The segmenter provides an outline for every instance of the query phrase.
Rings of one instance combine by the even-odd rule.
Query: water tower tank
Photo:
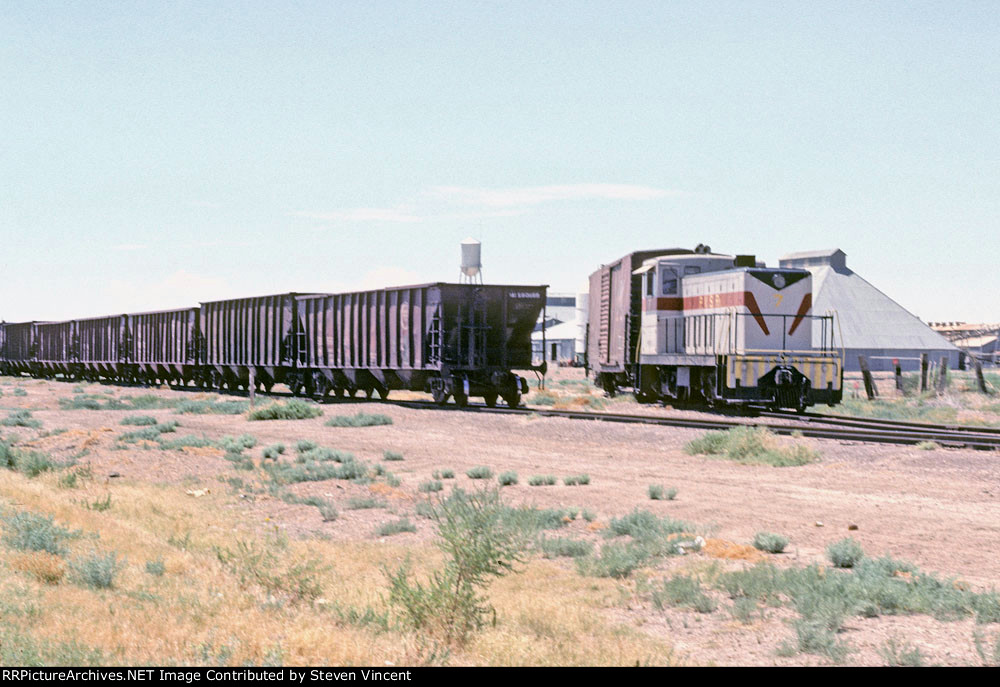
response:
[[[474,280],[480,273],[481,269],[481,242],[472,238],[467,238],[461,242],[461,274],[470,280]]]

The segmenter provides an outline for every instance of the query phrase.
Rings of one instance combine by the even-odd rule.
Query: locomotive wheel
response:
[[[484,401],[487,407],[492,408],[496,407],[497,403],[498,395],[495,393],[488,393],[484,395]]]
[[[455,402],[458,407],[463,408],[468,406],[468,397],[464,394],[455,394],[454,397]]]
[[[435,403],[442,406],[446,405],[450,394],[449,394],[443,389],[434,388],[432,391],[432,397]]]

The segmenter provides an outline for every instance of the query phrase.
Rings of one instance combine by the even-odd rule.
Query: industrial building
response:
[[[571,364],[582,363],[587,320],[586,313],[588,302],[587,294],[549,293],[547,297],[545,310],[532,335],[533,358],[537,364],[544,361],[550,364]],[[545,324],[543,337],[542,324],[543,318]]]
[[[1000,323],[986,323],[976,324],[961,322],[931,322],[930,326],[960,349],[963,353],[984,363],[1000,364]]]
[[[931,362],[939,363],[942,357],[947,357],[949,366],[954,369],[960,365],[960,349],[873,285],[847,267],[845,253],[839,249],[791,253],[780,258],[780,267],[809,269],[813,275],[813,314],[836,313],[836,340],[845,350],[845,370],[859,370],[859,356],[865,356],[872,370],[892,370],[894,359],[898,359],[902,368],[910,371],[919,369],[920,354],[926,354]],[[814,332],[814,340],[818,339],[818,332]]]

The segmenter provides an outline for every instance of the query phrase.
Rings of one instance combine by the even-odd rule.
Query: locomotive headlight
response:
[[[779,289],[783,288],[786,284],[786,280],[783,275],[779,274],[775,274],[772,281],[775,287]]]

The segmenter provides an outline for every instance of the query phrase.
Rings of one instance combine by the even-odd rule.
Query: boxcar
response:
[[[385,397],[392,388],[429,391],[438,403],[446,403],[450,396],[461,406],[472,396],[480,396],[492,407],[500,396],[511,406],[517,406],[528,384],[511,370],[532,369],[530,336],[545,301],[546,286],[485,285],[434,283],[351,293],[298,296],[296,302],[297,323],[291,328],[295,343],[295,369],[286,375],[293,390],[354,395],[358,390]]]
[[[587,363],[597,383],[612,395],[617,387],[634,385],[632,377],[638,353],[636,346],[640,332],[640,275],[632,274],[648,259],[660,256],[694,254],[691,249],[674,248],[668,249],[639,251],[631,253],[611,263],[602,266],[589,277],[589,321],[587,335]]]
[[[205,343],[199,329],[199,308],[183,308],[179,309],[131,314],[127,315],[128,347],[128,359],[139,377],[151,383],[161,382],[178,383],[203,382],[203,371],[199,366],[204,356]]]

